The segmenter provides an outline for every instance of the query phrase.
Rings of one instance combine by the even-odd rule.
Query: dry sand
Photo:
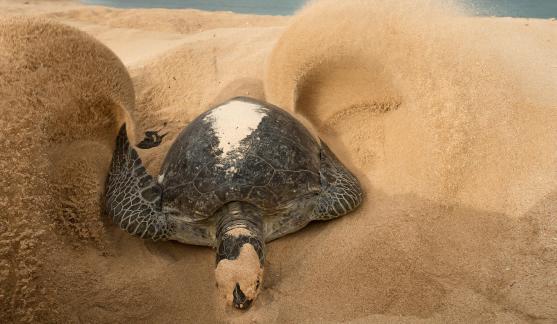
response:
[[[557,21],[502,18],[468,18],[456,9],[438,5],[436,1],[320,1],[302,10],[294,18],[253,16],[185,10],[123,10],[83,6],[71,1],[1,1],[0,6],[0,265],[0,322],[105,323],[237,322],[470,323],[555,323],[557,319],[557,53]],[[362,181],[367,197],[360,210],[339,220],[317,224],[269,244],[264,289],[250,311],[241,313],[216,305],[213,250],[168,242],[154,244],[127,235],[102,218],[100,199],[118,125],[125,120],[133,124],[136,139],[146,130],[164,126],[169,135],[159,148],[140,152],[149,171],[154,175],[177,132],[210,105],[236,95],[248,95],[278,104],[306,119]],[[45,18],[81,29],[64,27]]]

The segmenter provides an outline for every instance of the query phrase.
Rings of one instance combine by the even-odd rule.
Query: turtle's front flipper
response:
[[[313,213],[313,220],[327,220],[345,215],[359,206],[363,198],[363,193],[358,180],[354,175],[350,173],[323,141],[321,141],[321,157],[320,178],[322,191],[318,197],[317,203]]]
[[[119,132],[106,185],[105,207],[107,212],[112,218],[114,222],[129,233],[144,238],[149,238],[155,240],[167,239],[173,232],[175,226],[161,210],[161,202],[162,190],[159,185],[146,171],[137,153],[130,144],[127,135],[125,125],[123,125]]]

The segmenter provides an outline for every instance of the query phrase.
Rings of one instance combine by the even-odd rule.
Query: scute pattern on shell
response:
[[[249,203],[261,209],[264,215],[273,214],[299,197],[310,194],[316,194],[321,190],[319,176],[319,144],[301,123],[280,108],[261,102],[246,98],[238,98],[231,100],[245,103],[258,110],[262,116],[256,127],[241,140],[235,144],[234,149],[224,154],[219,141],[227,140],[221,129],[215,130],[210,118],[206,118],[216,107],[203,114],[190,123],[175,140],[166,157],[160,174],[165,176],[161,184],[164,189],[163,200],[163,209],[178,211],[192,222],[211,218],[216,211],[228,202],[237,201]],[[232,126],[235,120],[230,120]]]

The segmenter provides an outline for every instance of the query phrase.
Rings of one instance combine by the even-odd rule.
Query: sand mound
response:
[[[268,99],[282,106],[292,107],[334,135],[344,137],[353,151],[360,150],[358,161],[370,167],[369,177],[375,186],[391,194],[412,192],[428,198],[449,203],[459,203],[518,216],[535,204],[536,199],[552,191],[556,182],[554,156],[546,152],[555,142],[553,107],[544,103],[544,98],[537,99],[526,94],[520,86],[520,79],[513,67],[500,64],[504,57],[513,56],[493,38],[481,31],[481,26],[429,1],[398,1],[382,4],[353,1],[341,6],[324,2],[310,7],[300,14],[281,38],[272,55],[265,83]],[[367,127],[359,127],[361,133],[349,135],[337,129],[348,120],[371,122]],[[368,133],[376,140],[365,148],[355,136],[364,136]]]
[[[44,284],[38,281],[40,267],[49,261],[43,257],[58,246],[52,241],[89,241],[101,244],[103,230],[99,215],[99,191],[108,167],[113,139],[118,121],[117,107],[134,106],[133,86],[125,69],[118,59],[105,47],[85,34],[74,29],[44,21],[18,18],[0,21],[0,102],[2,134],[1,149],[5,157],[0,160],[3,217],[0,244],[1,257],[0,268],[0,309],[6,322],[22,319],[33,321],[52,313],[48,302],[54,302]]]
[[[213,35],[199,33],[156,58],[129,69],[133,85],[124,66],[106,47],[77,30],[42,20],[18,18],[0,21],[0,143],[1,209],[7,212],[0,219],[0,322],[98,322],[102,323],[237,322],[440,322],[551,322],[557,320],[557,224],[552,216],[557,214],[556,95],[557,80],[546,68],[556,59],[544,48],[546,33],[533,40],[513,26],[502,26],[487,20],[466,18],[461,12],[433,1],[326,1],[311,4],[294,17],[285,31],[280,27],[243,27],[232,17],[202,13],[217,23],[194,28],[183,21],[200,13],[148,10],[81,9],[54,17],[116,26],[131,16],[120,27],[189,33],[201,29]],[[139,152],[151,174],[155,174],[174,137],[191,120],[211,105],[237,95],[249,95],[279,104],[311,122],[319,134],[362,181],[368,196],[359,211],[335,221],[317,224],[269,244],[264,288],[249,313],[218,308],[214,275],[214,250],[169,242],[151,243],[131,237],[103,220],[99,205],[117,126],[126,119],[136,140],[144,130],[162,128],[170,134],[159,148]],[[111,34],[105,25],[102,35],[118,42],[118,29]]]
[[[320,316],[340,320],[370,314],[394,314],[451,320],[454,306],[472,298],[479,302],[459,310],[469,314],[486,312],[475,307],[490,309],[489,320],[555,318],[557,309],[556,294],[555,284],[549,284],[548,274],[555,276],[555,244],[545,235],[539,237],[535,228],[541,226],[553,236],[556,232],[550,216],[557,206],[553,199],[557,178],[554,147],[557,142],[555,107],[547,104],[554,93],[538,93],[539,99],[522,87],[521,72],[528,69],[538,84],[553,82],[532,61],[530,69],[503,63],[517,61],[496,38],[483,33],[482,26],[461,16],[460,12],[431,1],[347,2],[322,1],[309,6],[300,12],[276,45],[270,58],[265,83],[266,96],[269,101],[301,113],[313,122],[335,150],[349,153],[342,159],[355,165],[367,188],[368,198],[364,207],[357,215],[347,217],[321,232],[304,236],[302,257],[289,259],[288,269],[306,261],[297,269],[305,286],[285,300],[305,300],[310,319]],[[296,290],[295,283],[285,280],[284,284]],[[519,46],[517,55],[525,54]]]

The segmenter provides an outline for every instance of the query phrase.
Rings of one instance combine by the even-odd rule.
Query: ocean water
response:
[[[149,0],[82,0],[83,3],[125,8],[190,8],[215,11],[230,11],[242,13],[246,13],[276,15],[291,15],[298,9],[302,7],[306,0],[159,0],[155,1]],[[473,7],[472,11],[479,15],[543,18],[557,18],[557,0],[462,0],[462,2]]]
[[[122,8],[169,8],[173,9],[182,8],[189,8],[214,11],[231,11],[241,13],[247,13],[273,15],[290,15],[303,6],[306,0],[155,0],[157,1],[149,0],[82,0],[83,3],[117,7]]]

